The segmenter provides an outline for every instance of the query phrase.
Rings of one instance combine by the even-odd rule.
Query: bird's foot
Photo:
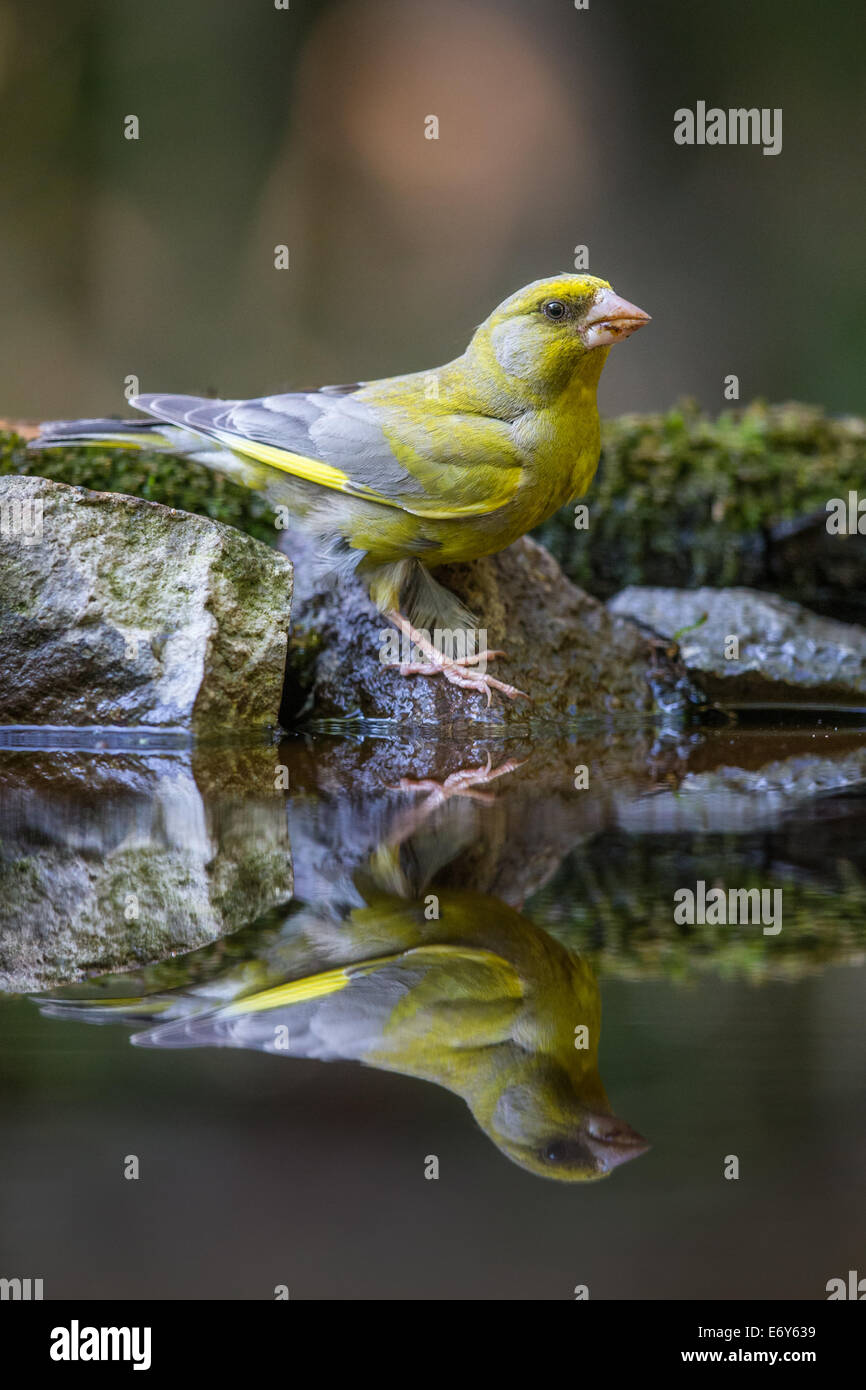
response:
[[[402,676],[419,675],[443,675],[447,681],[462,688],[485,694],[488,707],[492,702],[493,691],[498,691],[512,701],[519,698],[530,699],[529,695],[514,687],[493,677],[486,672],[468,670],[468,658],[443,658],[429,663],[394,663]],[[484,652],[481,656],[488,657],[496,654]]]
[[[495,779],[512,772],[523,765],[526,759],[510,759],[494,768],[488,751],[486,766],[463,769],[451,774],[442,781],[432,778],[417,779],[403,778],[394,790],[424,792],[428,795],[423,807],[429,810],[454,796],[460,796],[486,804],[492,803],[495,799],[494,794],[476,789],[481,786],[485,786]]]
[[[415,662],[387,662],[388,666],[396,668],[402,676],[419,675],[442,675],[451,683],[463,688],[486,694],[487,705],[491,705],[493,692],[497,691],[510,700],[521,698],[531,701],[531,697],[525,692],[495,678],[485,671],[473,670],[473,666],[505,655],[504,651],[486,649],[478,653],[459,657],[448,656],[438,650],[425,634],[414,627],[398,613],[390,613],[389,618],[427,660]]]

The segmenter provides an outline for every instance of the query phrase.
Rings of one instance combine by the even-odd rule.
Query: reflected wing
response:
[[[322,1060],[350,1059],[370,1060],[400,1051],[416,1040],[424,1047],[480,1046],[507,1037],[510,1021],[523,993],[514,967],[490,951],[431,945],[332,970],[264,990],[204,1015],[168,1021],[133,1037],[138,1046],[178,1048],[202,1046],[246,1047],[271,1053]]]

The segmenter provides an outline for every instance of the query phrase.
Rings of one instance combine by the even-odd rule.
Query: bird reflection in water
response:
[[[482,786],[520,766],[515,761],[492,769],[470,768],[442,783],[402,781],[403,792],[424,792],[424,800],[399,812],[380,844],[314,900],[293,902],[277,924],[255,925],[145,975],[181,969],[185,983],[135,997],[39,1000],[44,1014],[90,1021],[139,1024],[132,1043],[147,1048],[235,1047],[322,1061],[349,1060],[437,1083],[462,1097],[482,1129],[503,1154],[531,1173],[568,1182],[597,1179],[646,1151],[648,1144],[631,1126],[613,1114],[597,1069],[601,1011],[598,985],[591,965],[496,896],[437,882],[466,841],[466,818],[453,813],[464,800],[488,800]]]

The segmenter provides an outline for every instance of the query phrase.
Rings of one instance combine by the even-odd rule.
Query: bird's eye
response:
[[[559,1140],[548,1145],[544,1151],[544,1159],[548,1162],[554,1163],[561,1162],[567,1156],[568,1146]]]
[[[552,300],[544,303],[542,307],[542,311],[547,318],[554,321],[558,321],[564,318],[567,312],[567,308],[564,302],[557,300]]]

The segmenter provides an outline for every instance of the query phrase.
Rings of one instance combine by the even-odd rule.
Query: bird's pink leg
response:
[[[488,707],[491,703],[493,690],[498,691],[509,699],[523,698],[531,701],[531,697],[523,691],[496,679],[485,672],[470,669],[479,662],[505,655],[502,651],[485,650],[471,656],[449,657],[440,652],[423,632],[416,629],[395,609],[386,616],[428,660],[424,662],[390,662],[386,664],[397,668],[401,675],[433,675],[442,674],[449,682],[466,689],[486,694]]]
[[[495,801],[494,794],[477,790],[478,786],[485,786],[497,778],[515,771],[525,763],[527,759],[510,759],[493,769],[491,755],[487,752],[486,765],[482,767],[463,769],[451,774],[442,781],[432,778],[418,779],[402,778],[395,790],[425,792],[429,794],[421,808],[427,811],[457,795],[487,804]]]

